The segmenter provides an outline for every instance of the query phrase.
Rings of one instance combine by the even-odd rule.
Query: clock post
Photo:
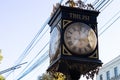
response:
[[[56,7],[56,10],[52,10],[55,12],[53,13],[52,13],[50,21],[48,23],[51,29],[50,34],[51,37],[50,42],[49,57],[50,55],[50,65],[47,70],[47,71],[51,73],[60,72],[66,75],[67,76],[67,80],[77,80],[79,79],[81,75],[86,76],[87,80],[88,78],[92,78],[92,80],[94,76],[98,71],[100,66],[101,68],[102,64],[101,60],[99,60],[98,41],[97,22],[97,17],[99,13],[98,11],[93,10],[93,8],[89,6],[87,7],[83,7],[87,5],[82,5],[82,7],[79,3],[80,0],[76,3],[75,4],[73,0],[70,1],[70,0],[65,4],[69,3],[69,6],[65,6],[59,5],[60,6]],[[79,5],[74,5],[77,4]]]

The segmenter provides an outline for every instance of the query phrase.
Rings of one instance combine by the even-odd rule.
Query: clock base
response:
[[[99,69],[100,66],[101,68],[102,64],[101,60],[95,59],[82,58],[70,56],[66,56],[65,55],[61,56],[54,61],[48,68],[47,71],[51,73],[52,71],[52,73],[56,72],[60,72],[64,74],[65,74],[68,79],[66,80],[73,80],[74,77],[74,80],[78,80],[79,78],[81,75],[86,76],[87,79],[91,78],[92,80],[94,77],[94,75],[98,73]],[[75,77],[78,78],[78,79],[75,79]]]

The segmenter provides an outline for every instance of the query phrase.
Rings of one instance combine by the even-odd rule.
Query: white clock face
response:
[[[81,55],[85,55],[90,53],[93,52],[96,47],[97,43],[97,40],[96,35],[92,28],[87,25],[83,23],[77,22],[78,23],[73,23],[68,26],[67,27],[64,33],[64,40],[65,44],[69,51],[73,53],[74,54]]]
[[[54,28],[51,33],[50,42],[50,55],[49,53],[50,58],[53,58],[54,56],[55,55],[60,43],[60,29],[59,31],[57,27],[54,27]]]

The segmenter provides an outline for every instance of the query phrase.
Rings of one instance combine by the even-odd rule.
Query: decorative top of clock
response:
[[[74,0],[68,0],[65,4],[67,7],[67,3],[69,7],[74,7],[82,9],[93,10],[94,10],[94,8],[92,4],[85,4],[83,1],[79,0],[75,2]]]
[[[96,11],[92,4],[91,3],[87,4],[86,4],[81,0],[73,1],[75,0],[67,0],[69,1],[65,2],[65,4],[61,6],[66,6],[75,8],[88,10],[92,10]],[[53,5],[53,10],[51,14],[51,16],[54,14],[59,7],[60,6],[62,5],[60,3],[56,3],[56,5]]]
[[[74,7],[78,4],[76,3],[72,0],[69,0],[65,3],[66,5],[69,4],[69,7]]]

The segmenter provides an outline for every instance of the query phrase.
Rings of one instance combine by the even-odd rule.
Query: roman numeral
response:
[[[90,52],[91,52],[92,49],[89,43],[85,48],[85,51]]]
[[[70,46],[74,45],[73,44],[72,41],[69,41],[68,44]]]

